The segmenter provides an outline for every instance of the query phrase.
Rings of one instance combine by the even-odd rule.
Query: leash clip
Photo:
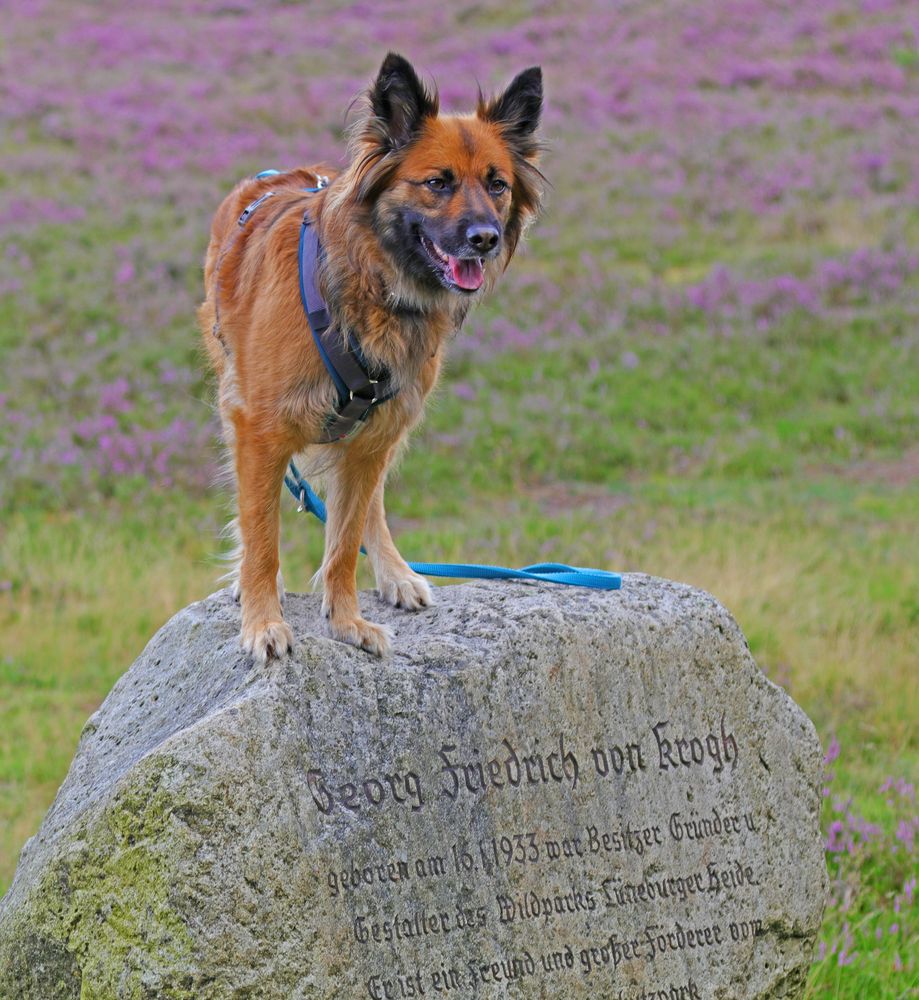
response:
[[[300,501],[297,510],[298,513],[305,511],[305,490],[301,488],[300,493]]]

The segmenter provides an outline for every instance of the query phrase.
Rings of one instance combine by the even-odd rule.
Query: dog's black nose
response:
[[[500,232],[494,225],[488,224],[476,224],[468,227],[466,231],[466,238],[469,244],[478,251],[483,254],[492,250],[497,244],[500,237]]]

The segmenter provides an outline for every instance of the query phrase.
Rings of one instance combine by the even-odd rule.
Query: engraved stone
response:
[[[801,710],[759,671],[734,620],[712,597],[690,587],[628,574],[619,593],[503,582],[442,588],[435,609],[408,616],[363,594],[365,614],[395,629],[394,657],[384,662],[318,635],[319,598],[290,594],[285,610],[298,641],[292,657],[256,670],[238,650],[238,608],[225,591],[189,607],[164,626],[85,727],[73,766],[39,832],[25,847],[11,891],[0,904],[0,997],[21,1000],[144,998],[524,998],[611,998],[615,1000],[731,1000],[801,996],[828,883],[818,823],[821,752],[813,727]]]

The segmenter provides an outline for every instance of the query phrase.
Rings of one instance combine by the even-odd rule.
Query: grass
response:
[[[396,36],[445,82],[479,77],[486,86],[537,60],[547,68],[550,208],[493,301],[477,312],[452,346],[448,375],[388,495],[394,530],[407,557],[521,564],[547,558],[676,578],[710,590],[735,614],[759,663],[813,718],[826,748],[839,744],[823,817],[834,892],[809,984],[808,1000],[919,997],[914,848],[919,706],[919,284],[915,120],[918,74],[913,13],[905,0],[853,5],[844,0],[786,8],[755,0],[740,7],[676,2],[615,8],[578,0],[560,23],[553,8],[477,6],[444,22],[408,5],[404,14],[320,3],[321,15],[305,19],[288,4],[224,8],[79,9],[52,0],[11,17],[0,84],[8,98],[11,126],[0,135],[0,221],[4,226],[0,315],[0,892],[64,776],[83,723],[162,622],[216,587],[225,497],[211,490],[210,405],[192,323],[209,214],[225,190],[247,170],[339,155],[342,110]],[[285,505],[283,562],[289,588],[303,589],[320,560],[321,530]]]

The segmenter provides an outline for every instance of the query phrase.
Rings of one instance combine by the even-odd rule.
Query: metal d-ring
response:
[[[378,400],[376,394],[376,390],[374,390],[374,397],[368,402],[368,406],[375,404]],[[349,402],[353,401],[355,395],[354,391],[349,389]],[[377,385],[379,380],[368,379],[368,382],[372,385]]]

